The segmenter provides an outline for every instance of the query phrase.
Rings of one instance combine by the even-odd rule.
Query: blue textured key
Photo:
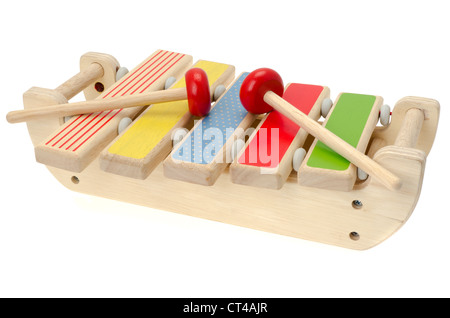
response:
[[[202,119],[200,124],[189,134],[179,149],[171,154],[174,160],[199,164],[208,164],[212,162],[214,158],[234,132],[234,131],[240,124],[248,113],[242,105],[240,101],[239,94],[240,88],[243,81],[249,73],[243,73],[235,82],[231,88],[224,94],[216,104],[208,115]],[[223,140],[217,140],[217,137],[221,138]]]

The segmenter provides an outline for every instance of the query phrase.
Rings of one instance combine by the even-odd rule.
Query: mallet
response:
[[[400,188],[402,183],[399,177],[395,175],[364,154],[357,150],[352,146],[328,130],[286,101],[282,98],[284,87],[283,82],[279,74],[273,70],[266,68],[256,70],[249,74],[242,84],[240,92],[240,98],[243,105],[248,111],[254,114],[260,114],[269,112],[275,109],[285,116],[289,118],[307,132],[321,141],[342,156],[367,173],[375,178],[389,189],[396,190]]]
[[[135,95],[102,99],[98,99],[90,101],[41,107],[35,109],[14,111],[8,113],[6,118],[9,123],[15,123],[33,120],[51,116],[59,117],[98,112],[108,110],[150,105],[156,103],[188,99],[189,110],[193,115],[201,117],[207,115],[211,108],[211,98],[209,85],[206,72],[199,68],[192,68],[186,72],[185,76],[186,84],[186,88],[180,88],[139,94]]]

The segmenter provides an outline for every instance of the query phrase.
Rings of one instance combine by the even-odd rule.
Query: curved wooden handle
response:
[[[314,136],[339,154],[367,173],[375,178],[388,188],[392,190],[398,190],[401,186],[402,183],[399,177],[398,177],[386,169],[364,154],[357,150],[352,146],[297,109],[289,103],[273,92],[267,92],[264,97],[264,101],[270,105],[285,116],[289,118],[310,134]]]
[[[60,117],[76,115],[80,114],[93,113],[101,111],[125,108],[140,106],[145,106],[157,103],[187,99],[186,87],[167,90],[145,93],[129,96],[116,97],[105,99],[98,99],[90,101],[67,104],[48,106],[25,110],[13,111],[7,114],[6,118],[9,123],[16,123],[39,119],[45,117]]]

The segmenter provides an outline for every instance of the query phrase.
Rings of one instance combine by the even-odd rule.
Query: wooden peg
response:
[[[401,147],[405,147],[414,148],[418,140],[423,123],[424,119],[424,113],[421,109],[413,108],[406,112],[406,115],[402,123],[402,125],[395,141],[395,145]]]
[[[77,74],[56,88],[55,90],[60,93],[64,96],[69,100],[76,95],[83,89],[91,84],[104,75],[104,69],[100,64],[96,63],[92,63],[85,69],[81,71]]]

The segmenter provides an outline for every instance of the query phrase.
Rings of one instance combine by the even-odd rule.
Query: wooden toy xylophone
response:
[[[235,68],[231,65],[201,60],[192,65],[192,56],[159,49],[130,72],[108,54],[89,53],[82,56],[79,73],[54,90],[34,87],[24,93],[24,110],[11,112],[6,116],[9,122],[26,121],[38,162],[46,165],[51,173],[67,188],[80,192],[274,233],[360,250],[372,247],[389,237],[403,225],[412,213],[420,194],[426,159],[434,140],[439,118],[439,103],[431,98],[406,97],[397,102],[391,113],[380,96],[349,93],[341,93],[333,104],[327,86],[292,83],[285,86],[279,74],[269,69],[261,69],[235,77]],[[83,90],[87,102],[67,103],[70,99]]]

